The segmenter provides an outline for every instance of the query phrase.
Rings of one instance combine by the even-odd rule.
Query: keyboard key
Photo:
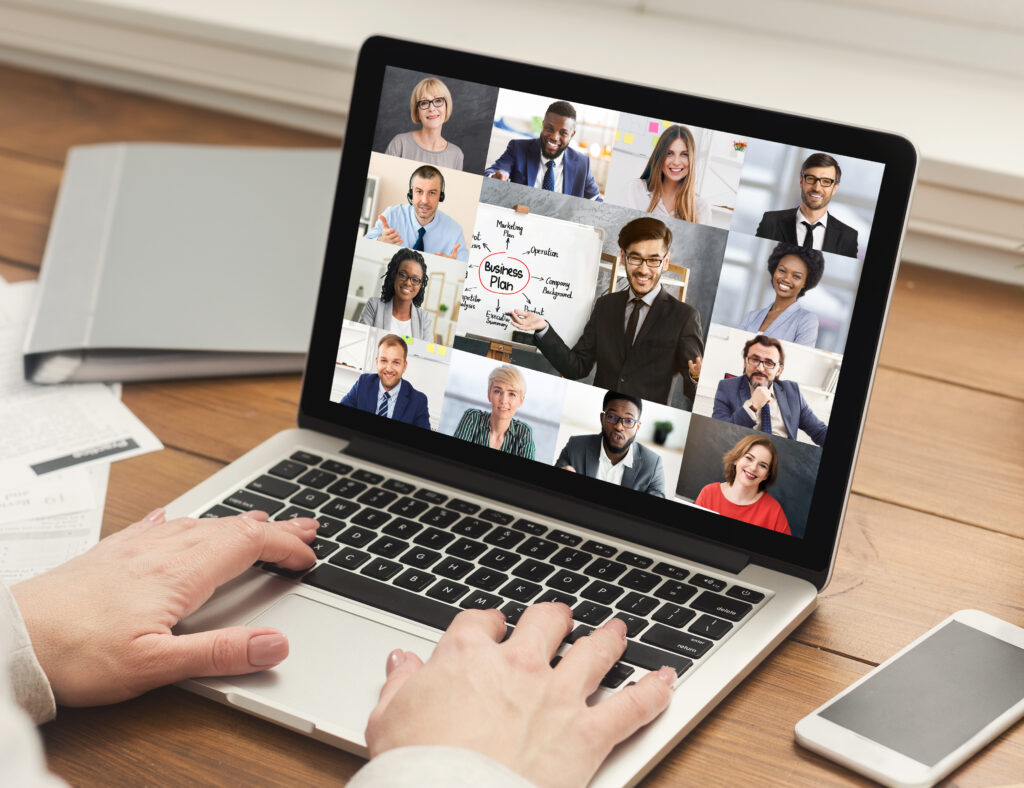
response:
[[[368,544],[379,536],[374,531],[357,526],[353,526],[338,536],[338,541],[357,547],[362,547]]]
[[[334,542],[319,538],[315,538],[310,545],[317,559],[324,559],[339,549],[340,545]]]
[[[455,607],[428,598],[385,583],[381,583],[359,574],[344,571],[328,564],[323,564],[304,576],[302,582],[310,585],[412,620],[440,630],[445,630],[459,610]]]
[[[677,628],[681,628],[696,615],[694,611],[668,602],[665,602],[651,617],[656,621]]]
[[[612,614],[612,608],[586,600],[579,603],[573,612],[573,619],[581,623],[595,626],[599,625]]]
[[[369,489],[357,498],[357,502],[379,509],[383,509],[394,501],[399,497],[394,493],[375,487]]]
[[[608,558],[612,556],[616,553],[616,549],[608,545],[593,540],[589,540],[582,545],[583,550]]]
[[[554,588],[567,593],[575,593],[587,583],[587,579],[585,576],[564,570],[560,570],[545,583],[549,588]]]
[[[453,534],[433,528],[428,528],[416,536],[413,541],[416,544],[434,549],[440,549],[450,542],[455,539]]]
[[[447,527],[457,520],[460,516],[457,512],[445,509],[436,506],[428,512],[420,517],[420,521],[426,524],[440,528]]]
[[[513,569],[512,574],[521,578],[533,581],[541,581],[555,571],[553,566],[532,559],[528,559]]]
[[[517,624],[522,614],[526,609],[526,605],[513,601],[505,604],[500,610],[505,614],[507,624],[513,625]]]
[[[618,555],[618,560],[629,565],[643,569],[650,567],[653,562],[651,558],[627,551],[624,551]]]
[[[435,572],[443,576],[453,579],[460,579],[473,569],[474,565],[470,562],[452,557],[445,557],[438,565],[433,568]]]
[[[283,460],[271,468],[268,473],[275,476],[286,479],[292,479],[308,469],[306,466],[289,460]]]
[[[346,500],[342,498],[336,498],[329,503],[324,505],[320,510],[322,514],[340,519],[346,519],[359,509],[358,505],[351,501]]]
[[[499,608],[504,602],[502,598],[480,591],[473,591],[462,600],[461,605],[464,609],[486,609]]]
[[[725,589],[727,585],[727,582],[702,574],[695,574],[689,581],[690,584],[707,589],[712,591],[719,592]]]
[[[609,581],[615,580],[618,577],[625,571],[626,567],[622,564],[605,559],[599,559],[594,561],[585,569],[585,573],[589,576]]]
[[[675,580],[666,580],[655,592],[655,596],[679,604],[683,604],[696,594],[697,590],[693,586],[685,584]]]
[[[488,508],[479,513],[479,518],[501,525],[508,525],[512,523],[515,518],[511,514]]]
[[[733,621],[738,621],[753,609],[750,604],[710,592],[704,592],[689,605],[694,609]]]
[[[507,527],[496,527],[483,539],[486,543],[500,547],[512,548],[526,537],[520,532]]]
[[[516,550],[518,553],[529,557],[543,560],[549,557],[557,548],[557,544],[535,537],[531,537]]]
[[[300,485],[267,475],[263,475],[254,480],[247,485],[247,489],[280,499],[285,499],[300,489]]]
[[[426,489],[419,489],[414,493],[414,497],[432,504],[442,504],[447,500],[447,496],[434,490]]]
[[[580,569],[592,560],[592,556],[580,550],[577,550],[570,547],[565,547],[551,558],[551,562],[556,565],[571,569]]]
[[[350,519],[352,523],[372,528],[377,528],[392,519],[392,516],[380,510],[369,508],[364,508]]]
[[[482,589],[488,591],[493,591],[508,580],[508,576],[500,572],[487,568],[483,567],[479,568],[466,578],[466,582],[475,588]]]
[[[285,521],[299,517],[314,518],[314,512],[308,509],[294,505],[290,505],[275,515],[273,519],[276,521]]]
[[[212,507],[199,516],[202,518],[215,518],[232,516],[240,513],[239,510],[228,507],[221,504],[217,504]]]
[[[528,602],[541,592],[542,587],[535,583],[519,579],[513,579],[498,592],[503,596],[521,602]]]
[[[406,482],[394,479],[387,479],[380,485],[386,489],[398,493],[401,495],[410,495],[416,490],[415,486]]]
[[[400,558],[401,563],[421,569],[428,568],[440,558],[441,554],[435,551],[420,547],[413,547]]]
[[[415,591],[421,591],[436,580],[435,576],[417,569],[408,569],[392,581],[397,586]]]
[[[593,632],[594,628],[590,626],[580,624],[574,627],[574,629],[566,637],[563,642],[569,644],[573,644],[583,637],[587,636]]]
[[[330,497],[327,493],[313,489],[303,488],[290,499],[290,502],[299,506],[315,509],[327,501]]]
[[[481,507],[477,504],[454,498],[447,502],[446,507],[465,514],[474,514],[479,511]]]
[[[317,518],[319,525],[316,535],[327,538],[333,537],[336,534],[344,527],[344,523],[336,519],[320,516]]]
[[[656,599],[635,592],[631,592],[621,599],[615,607],[620,610],[624,611],[637,616],[646,616],[656,608],[659,604]]]
[[[582,540],[582,538],[573,534],[560,530],[555,529],[548,534],[548,538],[559,543],[571,546],[577,546]]]
[[[491,529],[493,525],[473,517],[465,517],[456,524],[452,526],[450,530],[455,534],[476,539],[481,537]]]
[[[352,570],[356,569],[371,558],[370,554],[350,547],[343,547],[341,552],[335,555],[330,559],[330,563]]]
[[[694,663],[688,658],[675,654],[634,641],[628,641],[625,653],[621,656],[620,661],[635,665],[650,671],[657,671],[663,666],[673,667],[679,677]]]
[[[381,558],[373,559],[361,570],[362,574],[381,580],[387,580],[399,572],[402,568],[401,564]]]
[[[578,598],[554,589],[549,589],[535,600],[535,603],[546,602],[561,602],[571,607],[576,604]]]
[[[355,480],[351,478],[342,478],[328,487],[327,492],[344,498],[351,499],[358,495],[367,489],[367,485]]]
[[[321,463],[321,468],[331,473],[342,475],[349,473],[352,470],[352,466],[333,460],[326,460]]]
[[[712,641],[672,629],[661,624],[655,624],[642,635],[641,641],[657,646],[692,659],[700,658],[714,645]]]
[[[446,602],[454,603],[456,601],[469,591],[469,587],[449,580],[440,580],[427,592],[427,596]]]
[[[492,568],[504,571],[508,571],[517,563],[522,559],[513,553],[498,548],[494,548],[480,559],[480,564]]]
[[[649,623],[646,619],[624,612],[620,611],[615,613],[615,617],[624,621],[627,626],[627,637],[631,638],[635,637],[647,627]]]
[[[621,662],[617,662],[605,675],[600,682],[601,686],[613,689],[618,687],[635,672],[635,669]]]
[[[389,535],[401,538],[408,539],[412,538],[415,534],[422,530],[423,526],[410,520],[402,518],[397,518],[383,527],[382,532]]]
[[[616,599],[624,593],[623,589],[596,579],[580,593],[585,599],[604,604],[610,604]]]
[[[301,484],[319,490],[327,486],[338,478],[337,474],[331,473],[321,469],[312,469],[296,480]]]
[[[739,586],[733,586],[726,591],[726,595],[752,604],[756,604],[762,601],[765,596],[763,593],[759,592]]]
[[[534,522],[524,519],[520,519],[511,525],[513,528],[536,536],[543,535],[548,529],[544,526]]]
[[[256,510],[263,511],[271,515],[278,511],[284,507],[284,503],[244,490],[239,490],[223,501],[224,504],[243,511],[251,511]]]
[[[620,583],[628,588],[644,593],[648,593],[660,582],[660,578],[657,576],[639,569],[631,569],[620,582]]]
[[[684,580],[689,574],[687,570],[669,564],[664,562],[659,562],[654,568],[655,573],[678,580]]]
[[[700,635],[716,640],[720,639],[732,629],[733,625],[727,621],[708,615],[703,615],[688,628],[688,631]]]
[[[363,469],[359,469],[351,473],[351,478],[361,482],[364,482],[370,485],[377,485],[384,481],[384,476],[374,472]]]
[[[374,554],[390,558],[395,558],[406,550],[409,546],[408,542],[389,536],[384,535],[375,541],[367,547],[368,551]]]
[[[450,555],[467,560],[473,560],[486,550],[486,545],[480,542],[465,538],[461,538],[446,548],[445,552]]]
[[[410,518],[417,517],[429,508],[430,504],[406,496],[399,499],[388,508],[389,512]]]
[[[292,579],[300,578],[307,570],[294,570],[286,569],[275,564],[269,563],[263,563],[262,568],[275,574]]]
[[[297,451],[291,455],[290,459],[296,462],[303,463],[307,465],[314,465],[322,461],[322,458],[313,454],[303,451]]]

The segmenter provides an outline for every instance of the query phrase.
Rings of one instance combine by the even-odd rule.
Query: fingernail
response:
[[[677,679],[677,675],[674,669],[668,666],[662,666],[657,673],[657,676],[662,680],[670,687],[672,687]]]
[[[559,601],[555,601],[553,604],[560,607],[564,608],[570,617],[572,617],[572,609],[568,605],[563,602]]]
[[[316,520],[308,518],[295,518],[290,522],[299,527],[308,530],[314,530],[320,526]]]
[[[247,655],[249,663],[254,666],[259,667],[277,664],[287,657],[289,651],[287,638],[281,634],[266,634],[251,637],[248,644]]]
[[[615,631],[621,638],[625,639],[627,632],[627,625],[621,618],[614,617],[608,620],[603,626],[604,628]]]
[[[386,674],[389,675],[406,661],[406,655],[404,651],[400,649],[394,649],[388,656],[386,662]]]
[[[148,514],[143,520],[147,522],[157,521],[166,514],[165,508],[159,507]]]

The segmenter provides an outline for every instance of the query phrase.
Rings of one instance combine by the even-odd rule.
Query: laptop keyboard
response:
[[[449,495],[428,484],[418,484],[299,450],[201,514],[202,518],[228,516],[251,510],[267,511],[272,521],[311,516],[321,524],[311,546],[318,560],[311,569],[295,573],[266,563],[265,568],[315,587],[443,631],[462,608],[499,608],[506,616],[510,632],[529,603],[560,600],[572,608],[576,626],[565,641],[570,644],[614,616],[627,623],[627,651],[603,679],[602,686],[613,689],[637,678],[636,668],[652,671],[668,664],[684,677],[762,606],[771,592],[743,586],[677,562],[669,563],[561,528],[524,518],[503,509]]]

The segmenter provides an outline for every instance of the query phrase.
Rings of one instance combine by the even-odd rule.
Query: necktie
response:
[[[384,392],[380,400],[379,406],[377,410],[377,415],[380,416],[387,417],[388,413],[390,394],[389,392]]]
[[[641,309],[644,302],[639,298],[633,297],[630,302],[634,306],[631,312],[626,326],[625,333],[626,347],[631,348],[634,342]]]
[[[554,176],[553,171],[554,165],[554,161],[548,161],[546,165],[546,170],[542,185],[543,190],[554,191]]]
[[[413,247],[414,251],[424,251],[424,246],[423,241],[426,229],[423,227],[419,227],[417,239]]]
[[[760,410],[761,420],[761,431],[770,434],[772,433],[772,427],[770,407],[770,401],[764,404]]]
[[[820,226],[820,222],[816,222],[812,225],[805,221],[800,222],[807,228],[804,238],[802,246],[803,249],[813,249],[813,234],[814,228]]]

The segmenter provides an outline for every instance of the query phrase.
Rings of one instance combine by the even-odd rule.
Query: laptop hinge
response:
[[[750,558],[746,553],[644,521],[640,521],[616,511],[574,498],[569,498],[521,481],[509,481],[506,477],[419,451],[406,445],[391,444],[378,438],[353,437],[345,451],[356,457],[455,487],[520,508],[524,500],[530,500],[529,509],[540,514],[665,552],[727,572],[738,573],[750,563]],[[529,494],[524,496],[524,486],[529,488]]]

